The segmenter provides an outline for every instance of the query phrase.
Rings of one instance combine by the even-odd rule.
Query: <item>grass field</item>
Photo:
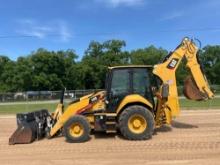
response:
[[[28,112],[41,109],[47,109],[51,112],[53,112],[55,109],[58,102],[59,101],[48,102],[42,101],[44,102],[41,101],[37,102],[22,102],[4,103],[0,103],[0,114],[12,114],[24,112]],[[187,100],[188,99],[180,99],[180,103],[181,109],[216,109],[220,108],[220,98],[214,98],[213,100],[203,101],[200,102]]]
[[[28,112],[36,110],[45,109],[47,109],[52,112],[53,111],[55,110],[57,104],[55,103],[46,103],[48,104],[42,103],[38,103],[30,104],[32,103],[25,104],[26,103],[22,104],[16,104],[0,105],[0,114],[11,114],[15,113]]]
[[[220,108],[220,98],[213,98],[215,99],[204,101],[195,101],[184,99],[180,99],[180,107],[183,109],[216,109]]]

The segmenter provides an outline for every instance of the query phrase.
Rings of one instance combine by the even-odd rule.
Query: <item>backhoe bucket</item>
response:
[[[16,130],[11,136],[9,139],[9,145],[20,144],[27,144],[40,139],[44,137],[46,133],[47,121],[47,117],[50,116],[49,112],[46,110],[39,110],[41,111],[37,111],[28,113],[21,114],[17,114],[17,124],[18,128]]]
[[[189,76],[185,79],[183,93],[185,96],[187,98],[191,100],[194,100],[199,101],[204,100],[206,99],[206,95],[204,93],[200,92],[194,80],[191,76]]]

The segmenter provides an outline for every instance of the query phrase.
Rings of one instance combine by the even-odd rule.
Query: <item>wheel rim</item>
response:
[[[136,114],[134,115],[133,115],[129,118],[128,123],[128,127],[131,132],[136,134],[140,134],[144,132],[145,131],[147,127],[147,123],[144,117],[140,115]]]
[[[82,136],[84,132],[83,126],[79,123],[73,123],[69,128],[69,132],[71,136],[76,138]]]

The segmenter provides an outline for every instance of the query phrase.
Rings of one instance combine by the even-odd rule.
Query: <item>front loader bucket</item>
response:
[[[18,144],[27,144],[40,139],[44,137],[46,133],[47,123],[47,117],[49,117],[50,116],[48,111],[46,110],[39,110],[41,111],[37,111],[28,113],[21,114],[17,114],[17,125],[18,127],[9,139],[9,145]]]
[[[194,100],[198,101],[205,100],[207,98],[205,94],[201,92],[200,91],[197,86],[194,80],[191,76],[188,76],[185,80],[184,85],[183,92],[186,98],[191,99],[189,100]]]
[[[12,135],[9,139],[9,145],[20,144],[25,144],[33,142],[36,138],[36,132],[32,127],[30,124],[27,123],[23,125],[19,125],[15,132]]]

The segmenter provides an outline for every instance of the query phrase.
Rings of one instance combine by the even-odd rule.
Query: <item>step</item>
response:
[[[116,128],[115,130],[106,130],[106,133],[116,133],[117,132]]]
[[[114,121],[106,121],[106,123],[105,121],[106,125],[116,125],[116,122]]]

